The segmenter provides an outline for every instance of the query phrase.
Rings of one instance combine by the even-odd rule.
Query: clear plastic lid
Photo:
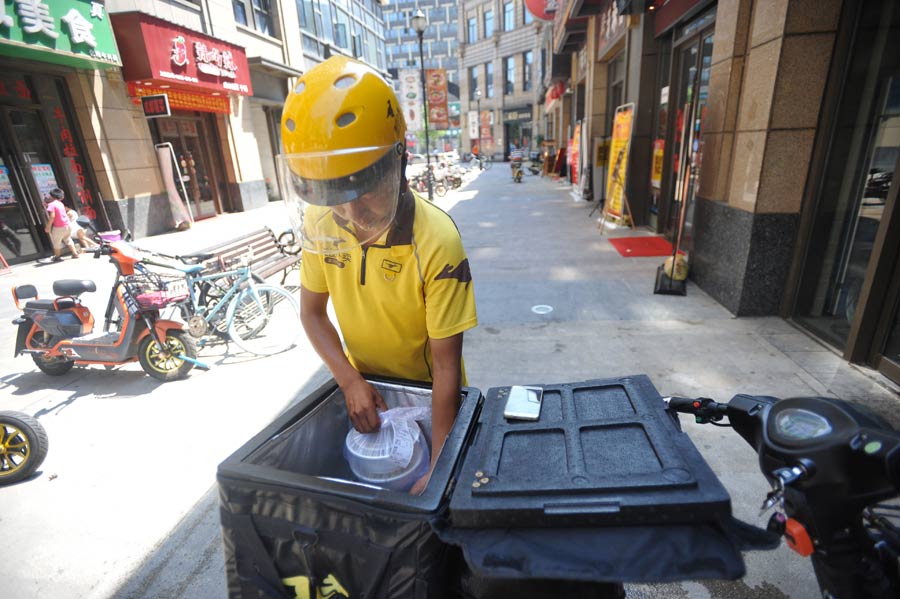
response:
[[[381,426],[378,431],[371,433],[361,433],[352,428],[347,434],[344,449],[344,454],[353,473],[361,479],[373,482],[394,479],[419,468],[424,460],[426,464],[431,460],[427,441],[417,421],[426,420],[430,415],[430,410],[426,408],[396,408],[379,414]]]

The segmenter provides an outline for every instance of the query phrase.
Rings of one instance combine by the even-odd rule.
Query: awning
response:
[[[299,77],[303,75],[303,72],[285,64],[267,59],[261,56],[251,57],[247,59],[250,69],[259,70],[275,76],[286,77]]]
[[[212,95],[234,94],[253,95],[248,61],[243,48],[139,12],[125,12],[110,15],[122,59],[124,80],[164,89],[179,89],[195,93],[206,93]]]

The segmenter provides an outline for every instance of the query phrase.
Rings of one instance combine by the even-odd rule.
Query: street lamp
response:
[[[421,9],[418,9],[412,19],[412,25],[417,34],[418,40],[420,59],[420,70],[423,99],[423,117],[425,128],[426,158],[426,169],[429,201],[433,203],[433,174],[430,168],[430,157],[428,123],[428,113],[426,89],[426,83],[423,52],[423,34],[427,26],[427,20]]]
[[[481,142],[481,135],[480,112],[480,105],[481,93],[480,89],[476,88],[475,92],[476,100],[476,107],[477,115],[476,119],[477,127],[477,142],[479,165],[479,169],[483,168],[483,162],[481,158],[482,149]]]

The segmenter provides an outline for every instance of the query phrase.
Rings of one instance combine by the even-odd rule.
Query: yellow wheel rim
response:
[[[0,478],[11,476],[23,466],[31,452],[31,446],[28,437],[18,428],[10,424],[0,425]]]
[[[148,344],[145,355],[147,362],[151,368],[160,373],[166,373],[174,371],[181,367],[184,361],[176,356],[183,355],[187,352],[184,345],[178,337],[168,336],[165,340],[165,348],[161,348],[159,344],[155,341]]]

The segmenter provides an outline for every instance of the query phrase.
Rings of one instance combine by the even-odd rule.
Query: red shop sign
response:
[[[125,81],[149,82],[156,86],[164,85],[195,91],[248,95],[253,94],[246,54],[243,48],[173,24],[140,12],[109,13],[122,61]]]

